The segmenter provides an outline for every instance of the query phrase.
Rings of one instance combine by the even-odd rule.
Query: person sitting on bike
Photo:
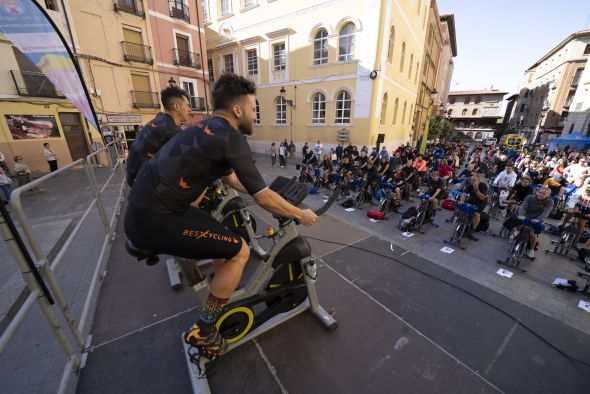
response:
[[[350,158],[347,154],[343,158],[339,168],[338,169],[338,174],[346,181],[350,181],[352,178],[353,172],[355,169],[353,164],[350,160]]]
[[[436,171],[431,171],[430,178],[427,184],[427,189],[426,193],[429,195],[429,199],[432,203],[434,214],[438,208],[439,202],[445,195],[445,183],[444,179],[440,177],[439,173]]]
[[[314,167],[318,164],[318,160],[315,154],[311,151],[310,147],[306,148],[304,156],[302,160],[302,165],[306,166],[305,167],[306,180],[310,182],[313,178],[314,171]]]
[[[480,178],[479,174],[475,173],[469,178],[469,182],[463,187],[460,203],[467,203],[477,206],[476,211],[473,216],[467,237],[468,239],[477,240],[477,239],[473,234],[477,229],[481,220],[482,216],[488,216],[483,212],[486,207],[488,202],[488,185],[484,183],[480,182]],[[487,221],[487,217],[484,217],[483,219]]]
[[[255,84],[247,79],[232,73],[225,73],[217,79],[212,94],[213,113],[212,117],[188,128],[174,137],[163,146],[153,158],[143,164],[130,191],[124,221],[124,227],[127,237],[137,248],[152,250],[158,253],[194,259],[215,259],[215,273],[209,286],[210,292],[195,324],[184,333],[185,342],[204,351],[209,355],[218,355],[226,350],[227,344],[217,331],[215,323],[239,282],[250,252],[246,241],[200,209],[190,204],[200,201],[210,183],[220,178],[227,184],[237,190],[252,195],[257,204],[266,210],[280,216],[296,219],[300,224],[311,225],[319,218],[309,209],[303,210],[290,204],[277,193],[268,188],[254,163],[251,150],[245,136],[252,134],[256,113]]]
[[[404,193],[407,187],[406,181],[401,170],[399,166],[392,170],[391,174],[385,182],[390,183],[393,187],[394,199],[398,206],[401,202],[402,194]]]
[[[453,171],[454,171],[453,167],[449,165],[447,160],[443,158],[439,162],[439,164],[437,168],[437,172],[439,173],[440,178],[444,181],[445,185],[448,185],[448,181],[453,175]]]
[[[322,179],[324,186],[328,185],[329,183],[330,175],[331,175],[333,171],[333,167],[330,155],[326,154],[325,154],[322,162],[320,166],[321,174],[319,175],[323,178]]]
[[[493,182],[493,186],[496,186],[503,189],[509,189],[513,187],[516,182],[518,177],[514,170],[514,166],[510,163],[506,165],[504,170],[497,175]]]
[[[538,235],[544,231],[544,225],[543,223],[553,208],[553,201],[550,197],[550,190],[545,187],[538,187],[536,190],[534,195],[527,196],[519,208],[517,215],[517,219],[515,223],[517,227],[514,231],[517,233],[525,221],[531,225],[532,232],[530,232],[528,256],[530,259],[534,258],[534,252],[538,239]],[[510,238],[514,238],[515,234],[513,233]]]
[[[413,160],[408,160],[404,165],[401,170],[404,177],[406,184],[408,196],[417,186],[418,182],[418,177],[414,168],[412,164],[413,164]]]
[[[416,169],[419,180],[419,184],[424,180],[427,174],[427,162],[420,153],[414,161],[413,166]]]
[[[579,187],[582,185],[585,179],[590,173],[590,168],[587,163],[587,158],[583,157],[579,159],[578,163],[574,163],[565,168],[564,175],[567,180],[569,184],[574,184]]]
[[[508,195],[506,199],[507,203],[507,213],[513,212],[515,208],[518,204],[522,203],[527,196],[533,193],[533,190],[531,186],[532,180],[527,176],[523,176],[520,181],[513,186],[510,190]]]
[[[565,216],[561,225],[563,229],[571,219],[574,213],[579,213],[583,215],[590,215],[590,185],[584,185],[571,195],[567,202],[568,212],[564,215]],[[578,217],[575,240],[572,246],[577,249],[577,243],[583,232],[588,219],[583,217]]]
[[[169,87],[161,91],[161,102],[166,112],[159,113],[155,118],[144,125],[129,150],[126,162],[126,176],[128,185],[132,186],[141,166],[157,153],[161,147],[173,137],[182,131],[181,124],[187,120],[190,112],[189,96],[187,92],[177,87]]]

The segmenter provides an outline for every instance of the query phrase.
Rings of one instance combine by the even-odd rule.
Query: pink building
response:
[[[211,107],[210,88],[208,79],[206,55],[206,44],[201,3],[202,0],[147,0],[147,15],[150,19],[152,41],[154,46],[155,64],[158,74],[160,86],[165,87],[172,84],[181,87],[189,93],[192,111],[187,124],[195,123],[208,116]]]

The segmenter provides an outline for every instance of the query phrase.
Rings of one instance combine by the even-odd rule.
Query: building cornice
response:
[[[275,31],[266,33],[266,36],[272,39],[289,35],[294,33],[295,32],[293,29],[289,28],[285,28],[283,29],[277,30]]]
[[[585,29],[572,34],[565,39],[557,45],[546,54],[534,64],[525,71],[526,72],[530,71],[535,68],[545,60],[552,56],[554,54],[560,49],[564,47],[566,44],[575,39],[581,37],[590,36],[590,29]]]
[[[457,57],[457,51],[456,32],[455,27],[454,14],[444,14],[440,16],[441,21],[442,21],[446,22],[448,27],[451,45],[452,53],[453,57]]]

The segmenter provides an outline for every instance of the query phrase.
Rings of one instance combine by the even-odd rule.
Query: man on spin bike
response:
[[[471,175],[471,176],[462,191],[462,194],[460,200],[460,204],[465,202],[477,206],[476,211],[473,216],[467,238],[473,240],[478,240],[473,234],[473,232],[477,231],[482,215],[488,215],[483,212],[488,202],[488,187],[486,183],[481,183],[479,174],[475,173]],[[488,220],[486,216],[485,220]]]
[[[144,125],[132,145],[129,151],[126,164],[126,177],[129,186],[133,186],[133,183],[143,163],[147,161],[157,153],[160,148],[174,136],[183,130],[180,127],[183,122],[187,120],[190,111],[189,96],[187,92],[177,87],[169,87],[161,91],[161,101],[164,108],[165,112],[159,114],[152,120]]]
[[[525,198],[518,211],[517,225],[519,229],[525,222],[529,223],[532,230],[530,233],[528,257],[532,259],[534,256],[534,251],[537,244],[537,236],[544,231],[544,225],[543,223],[553,208],[553,201],[550,197],[550,190],[546,187],[538,187],[534,195],[529,195]]]
[[[219,334],[215,326],[215,322],[238,284],[250,253],[246,242],[202,210],[191,205],[196,200],[198,205],[210,183],[221,177],[225,183],[239,191],[251,194],[259,206],[275,214],[295,219],[306,226],[317,222],[317,216],[310,209],[302,210],[292,205],[267,187],[253,162],[251,150],[244,136],[252,134],[256,104],[254,83],[238,75],[227,73],[218,78],[212,93],[213,116],[199,124],[189,127],[166,143],[155,156],[142,166],[129,195],[129,204],[126,211],[124,225],[128,239],[138,248],[153,250],[159,253],[194,259],[215,259],[215,274],[210,284],[209,296],[195,324],[186,331],[184,338],[187,343],[212,356],[221,354],[227,349],[227,343]]]

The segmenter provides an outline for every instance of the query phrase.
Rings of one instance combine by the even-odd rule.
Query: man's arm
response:
[[[234,172],[233,171],[228,175],[222,178],[223,182],[227,185],[238,191],[243,193],[247,193],[247,191],[243,185],[241,183]]]
[[[261,206],[264,209],[278,215],[295,219],[305,225],[310,225],[317,221],[317,216],[310,209],[303,210],[291,204],[277,193],[270,189],[266,188],[257,193],[253,196],[257,204]]]

